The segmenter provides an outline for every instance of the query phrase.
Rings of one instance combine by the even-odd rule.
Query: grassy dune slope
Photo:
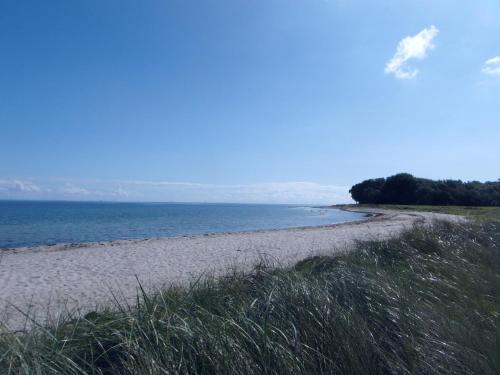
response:
[[[474,373],[491,374],[500,373],[500,223],[489,223],[464,225],[437,223],[431,228],[415,227],[392,241],[359,243],[355,252],[338,257],[319,257],[305,260],[289,269],[259,267],[251,274],[234,274],[218,280],[207,278],[187,288],[173,288],[154,295],[141,295],[133,306],[116,305],[107,310],[89,314],[83,319],[70,320],[51,327],[38,328],[26,334],[0,334],[0,374],[171,374],[180,373],[203,374],[239,374],[422,373]]]

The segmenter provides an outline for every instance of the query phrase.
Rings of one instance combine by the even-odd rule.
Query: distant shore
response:
[[[435,219],[458,221],[461,217],[450,215],[419,212],[406,212],[366,208],[358,209],[348,209],[375,215],[359,221],[325,226],[215,234],[77,244],[66,244],[23,248],[0,251],[0,320],[12,329],[20,329],[26,319],[18,310],[28,312],[37,319],[44,321],[50,316],[55,317],[66,312],[85,311],[107,303],[113,298],[128,300],[135,298],[139,282],[148,290],[170,285],[190,282],[207,273],[221,275],[235,269],[243,271],[250,269],[262,261],[284,266],[292,264],[309,256],[346,251],[358,240],[387,239],[417,222],[428,223]]]

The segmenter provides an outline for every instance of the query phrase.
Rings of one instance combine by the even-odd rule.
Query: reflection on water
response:
[[[84,202],[50,202],[0,201],[0,248],[41,245],[46,244],[84,242],[200,234],[218,232],[230,232],[285,228],[331,224],[361,219],[363,214],[318,207],[281,205],[229,204],[120,203]]]

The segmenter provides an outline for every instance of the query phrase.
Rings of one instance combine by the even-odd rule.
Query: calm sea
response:
[[[364,214],[341,211],[334,209],[287,205],[219,204],[134,203],[70,202],[0,201],[0,249],[25,246],[45,245],[59,243],[73,243],[186,235],[222,232],[233,232],[321,225],[352,221],[362,218]]]

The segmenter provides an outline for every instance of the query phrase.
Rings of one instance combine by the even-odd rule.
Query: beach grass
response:
[[[437,222],[432,226],[417,226],[390,240],[358,243],[352,252],[337,257],[319,256],[303,260],[293,267],[282,268],[261,264],[251,273],[234,272],[222,278],[204,277],[187,287],[174,287],[154,293],[141,292],[133,304],[116,303],[108,308],[49,325],[36,327],[25,333],[3,332],[0,336],[0,374],[323,374],[450,374],[500,374],[500,224],[495,222],[457,224]]]
[[[431,212],[464,216],[475,221],[482,222],[500,221],[500,207],[496,206],[450,206],[428,205],[403,205],[381,204],[351,204],[349,205],[339,205],[334,207],[343,208],[357,208],[361,209],[364,207],[370,208],[389,209],[405,211]]]

